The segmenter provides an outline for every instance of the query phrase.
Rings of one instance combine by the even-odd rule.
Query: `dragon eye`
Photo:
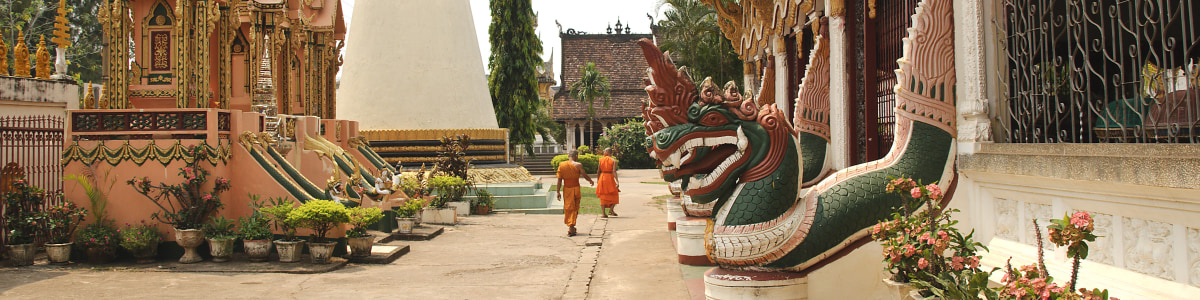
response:
[[[716,112],[709,112],[702,117],[699,122],[700,125],[705,126],[711,127],[724,125],[729,123],[728,119],[720,113]]]

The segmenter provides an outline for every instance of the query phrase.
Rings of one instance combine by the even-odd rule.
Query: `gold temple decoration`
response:
[[[107,92],[108,88],[108,84],[103,84],[101,88],[100,98],[98,100],[95,109],[110,109],[109,100]]]
[[[868,0],[868,14],[869,18],[874,19],[876,18],[876,0]]]
[[[830,8],[829,16],[837,17],[841,17],[845,16],[845,9],[844,0],[830,0]]]
[[[53,32],[54,37],[52,41],[56,46],[58,48],[68,48],[71,44],[70,39],[69,26],[69,22],[66,16],[67,13],[65,0],[60,0],[56,18],[55,28]]]
[[[14,76],[19,77],[30,77],[29,55],[27,46],[24,42],[25,38],[22,31],[18,30],[18,37],[17,42],[13,50],[13,54],[14,62],[13,66],[14,70]]]
[[[205,108],[209,106],[211,94],[209,88],[210,69],[209,54],[210,37],[220,16],[220,10],[216,1],[177,1],[174,12],[176,21],[173,42],[176,62],[175,77],[177,90],[176,99],[176,108],[186,108],[190,107]]]
[[[92,83],[88,82],[85,88],[85,92],[84,96],[81,100],[79,107],[79,109],[93,109],[94,107],[90,106],[94,104],[95,98],[92,89]]]
[[[130,8],[127,1],[120,0],[116,1],[105,1],[98,15],[98,20],[103,28],[105,42],[109,46],[104,50],[109,62],[125,62],[130,61],[129,44],[127,39],[130,35],[133,25]],[[107,70],[107,80],[104,85],[98,107],[100,109],[123,109],[129,106],[128,98],[131,72],[124,63],[109,63]]]
[[[41,36],[36,52],[36,78],[43,79],[50,79],[51,72],[50,69],[50,56],[48,51],[46,47],[44,36]]]
[[[0,38],[0,76],[9,76],[7,60],[8,56],[7,55],[7,46],[3,38]],[[3,35],[2,31],[0,31],[0,37],[4,36]]]

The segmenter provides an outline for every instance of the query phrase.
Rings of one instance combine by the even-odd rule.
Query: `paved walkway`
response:
[[[0,267],[0,298],[10,299],[81,298],[92,299],[207,298],[297,298],[492,299],[689,299],[665,224],[665,211],[651,197],[668,194],[665,185],[639,183],[659,181],[655,170],[622,170],[622,203],[617,208],[620,217],[604,220],[595,215],[579,215],[579,236],[566,238],[561,215],[498,214],[468,217],[433,240],[410,242],[411,252],[389,265],[351,265],[333,272],[307,275],[286,274],[149,272],[106,269],[91,270],[42,265],[17,269]]]

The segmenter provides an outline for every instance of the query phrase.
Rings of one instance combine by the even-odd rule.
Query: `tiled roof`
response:
[[[553,117],[559,121],[585,119],[587,108],[586,104],[570,96],[570,86],[579,80],[581,68],[588,62],[594,62],[598,69],[609,78],[610,96],[609,107],[605,108],[598,99],[595,106],[597,119],[614,119],[633,118],[641,115],[641,104],[648,99],[645,89],[644,80],[648,66],[636,41],[642,38],[654,39],[651,34],[560,34],[561,41],[562,73],[562,90],[554,97],[553,106],[554,110]]]

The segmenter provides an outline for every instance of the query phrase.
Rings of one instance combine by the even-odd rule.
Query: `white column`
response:
[[[975,153],[978,149],[978,144],[992,142],[991,125],[988,113],[989,100],[987,96],[987,50],[984,45],[996,43],[985,43],[985,39],[992,38],[985,35],[984,3],[979,0],[954,0],[954,20],[955,64],[957,80],[957,109],[958,153],[967,155]]]
[[[848,136],[849,132],[853,91],[849,90],[850,72],[846,67],[846,63],[850,58],[846,56],[847,40],[852,37],[852,33],[847,33],[845,16],[829,16],[830,52],[830,85],[829,89],[830,107],[830,134],[831,142],[829,155],[830,155],[835,169],[843,169],[849,166],[849,155],[851,150],[848,143],[853,137]],[[826,7],[825,11],[830,12],[834,11],[831,7],[831,1],[825,1]]]
[[[566,133],[566,140],[562,143],[567,146],[567,150],[573,149],[578,146],[575,144],[575,140],[576,132],[575,123],[571,121],[567,121],[565,125]]]
[[[773,46],[772,48],[775,59],[775,99],[776,107],[781,110],[786,110],[788,106],[788,102],[793,99],[788,99],[788,91],[790,87],[788,84],[789,72],[787,63],[788,59],[786,40],[782,35],[776,37],[772,40]],[[791,121],[790,116],[795,112],[789,111],[785,111],[785,115],[789,116],[788,120]]]

